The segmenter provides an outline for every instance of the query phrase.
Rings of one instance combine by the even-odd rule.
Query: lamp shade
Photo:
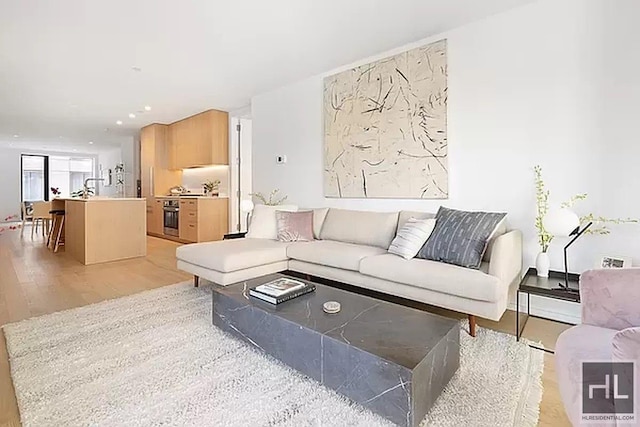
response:
[[[554,236],[569,236],[580,224],[580,220],[578,215],[569,209],[565,208],[558,208],[560,209],[550,210],[543,219],[543,226],[548,233]]]
[[[241,203],[240,208],[242,212],[251,212],[254,208],[254,204],[251,200],[245,199],[246,200],[242,200]]]

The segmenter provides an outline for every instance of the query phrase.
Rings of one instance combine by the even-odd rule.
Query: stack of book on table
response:
[[[251,296],[273,304],[279,304],[281,303],[311,292],[315,290],[315,285],[288,278],[280,278],[250,289],[248,294]]]

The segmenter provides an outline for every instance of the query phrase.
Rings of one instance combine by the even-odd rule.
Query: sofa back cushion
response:
[[[328,212],[329,208],[307,208],[299,207],[298,212],[305,211],[313,211],[313,233],[315,239],[320,239],[320,235],[324,221]]]
[[[324,240],[331,240],[377,247],[387,250],[395,236],[398,220],[398,212],[393,212],[389,213],[381,212],[357,211],[330,208],[327,214],[319,237]]]

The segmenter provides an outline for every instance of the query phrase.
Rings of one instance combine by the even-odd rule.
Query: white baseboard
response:
[[[531,306],[530,311],[531,315],[567,323],[576,324],[581,323],[581,308],[580,304],[561,300],[531,295]],[[524,293],[520,293],[520,312],[526,313],[527,307],[527,295]],[[516,303],[515,298],[508,304],[508,309],[512,311],[516,311]]]

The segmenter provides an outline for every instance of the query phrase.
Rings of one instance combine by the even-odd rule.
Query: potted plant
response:
[[[213,181],[209,180],[203,183],[204,192],[206,196],[211,196],[215,197],[219,195],[219,188],[221,181],[217,179]]]
[[[542,175],[542,169],[538,164],[534,169],[536,193],[536,215],[535,222],[540,250],[536,258],[536,265],[537,275],[541,277],[548,277],[550,265],[548,254],[549,245],[555,237],[547,231],[544,226],[544,218],[549,211],[548,198],[549,200],[549,192],[546,188]],[[638,219],[628,218],[609,218],[602,216],[598,216],[590,213],[580,217],[580,227],[592,221],[595,226],[585,231],[585,234],[594,234],[607,235],[611,232],[607,225],[608,224],[638,223]],[[580,193],[560,205],[561,208],[566,209],[571,208],[575,203],[587,199],[587,193]]]

